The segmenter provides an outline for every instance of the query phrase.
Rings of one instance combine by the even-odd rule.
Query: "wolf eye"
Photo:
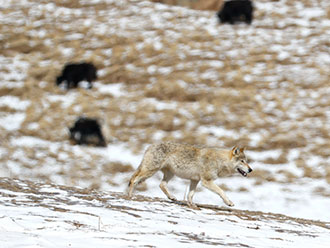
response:
[[[242,163],[244,163],[244,160],[241,160]]]

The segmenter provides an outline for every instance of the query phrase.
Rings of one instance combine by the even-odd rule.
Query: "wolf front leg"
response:
[[[211,180],[202,179],[202,185],[213,192],[217,194],[222,198],[226,205],[230,206],[230,207],[234,206],[233,202],[230,201],[225,194],[224,191]]]

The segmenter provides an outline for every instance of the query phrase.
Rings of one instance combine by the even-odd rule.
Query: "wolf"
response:
[[[168,190],[167,185],[170,180],[175,175],[181,178],[190,180],[190,184],[188,196],[188,207],[198,208],[192,201],[198,183],[201,181],[204,187],[217,194],[222,198],[225,204],[232,207],[235,204],[228,198],[220,187],[214,183],[214,179],[232,174],[237,172],[246,177],[248,173],[252,172],[251,168],[248,164],[247,159],[244,153],[244,148],[240,148],[236,146],[229,150],[225,149],[206,147],[169,142],[150,145],[145,153],[141,163],[130,179],[128,187],[128,198],[131,198],[135,187],[141,182],[152,176],[159,170],[163,172],[163,178],[160,184],[160,188],[170,200],[175,201],[177,200]]]

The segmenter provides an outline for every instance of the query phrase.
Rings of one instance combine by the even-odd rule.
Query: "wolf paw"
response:
[[[200,210],[200,209],[196,204],[192,203],[187,203],[188,207],[190,207],[192,209],[196,210]]]
[[[231,207],[235,206],[234,205],[234,203],[229,200],[224,202],[226,203],[225,204]]]
[[[167,197],[172,201],[176,202],[177,201],[176,197],[172,196]]]

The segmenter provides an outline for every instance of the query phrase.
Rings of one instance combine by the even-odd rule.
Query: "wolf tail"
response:
[[[131,187],[134,183],[136,178],[140,172],[141,171],[140,168],[140,166],[134,173],[131,178],[129,182],[128,187]]]
[[[130,180],[128,184],[127,193],[129,198],[131,198],[131,197],[136,186],[139,182],[138,177],[141,172],[140,165],[136,171],[135,171]]]

